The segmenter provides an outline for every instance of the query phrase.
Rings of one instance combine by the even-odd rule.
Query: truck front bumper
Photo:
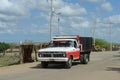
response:
[[[39,60],[37,61],[41,61],[52,62],[67,62],[68,60],[68,58],[56,58],[52,57],[48,58],[50,57],[44,57],[46,58],[42,57],[41,57],[37,59]]]

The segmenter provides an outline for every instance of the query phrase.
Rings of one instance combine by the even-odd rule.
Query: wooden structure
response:
[[[20,54],[20,63],[29,62],[33,61],[32,60],[32,56],[31,56],[33,49],[33,44],[23,44],[21,45],[20,46],[20,51],[21,49]]]
[[[48,46],[48,43],[36,43],[38,44],[34,43],[34,44],[31,42],[24,42],[26,43],[22,43],[20,46],[20,63],[30,62],[33,61],[37,61],[37,53],[39,49],[44,48]],[[33,51],[35,54],[35,60],[32,59],[32,55]]]

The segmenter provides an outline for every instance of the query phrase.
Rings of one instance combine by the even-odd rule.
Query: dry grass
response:
[[[20,60],[20,59],[19,55],[13,54],[15,55],[6,54],[8,55],[0,56],[0,67],[13,65],[16,64],[18,64]]]

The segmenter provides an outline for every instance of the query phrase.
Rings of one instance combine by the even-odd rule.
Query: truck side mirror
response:
[[[82,44],[79,44],[79,47],[82,52],[83,47]]]

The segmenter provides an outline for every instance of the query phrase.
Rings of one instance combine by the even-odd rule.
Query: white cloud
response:
[[[24,7],[20,6],[19,4],[15,4],[15,3],[9,0],[1,0],[0,5],[0,14],[8,15],[11,16],[11,15],[18,16],[26,15],[25,12],[26,12]]]
[[[0,3],[0,10],[4,10],[7,9],[12,6],[12,3],[7,0],[1,0]]]
[[[56,8],[60,8],[64,6],[65,6],[66,2],[65,4],[64,0],[58,0],[54,1],[54,7]]]
[[[71,5],[66,5],[61,8],[62,9],[57,9],[59,10],[57,11],[62,13],[62,15],[69,16],[75,16],[87,14],[87,12],[85,8],[81,7],[79,6],[81,5],[75,4],[69,4]]]
[[[80,26],[84,27],[85,28],[91,27],[89,21],[85,21],[81,23]]]
[[[2,34],[6,33],[13,34],[15,29],[16,23],[10,23],[12,22],[8,23],[4,22],[0,22],[0,33]]]
[[[99,2],[99,0],[88,0],[89,2],[93,2],[94,3]]]
[[[90,25],[90,21],[87,21],[89,20],[83,17],[70,17],[69,19],[68,17],[69,23],[68,23],[73,29],[76,28],[74,29],[86,28],[90,28],[91,26]]]
[[[5,26],[10,27],[12,27],[14,22],[15,25],[16,21],[17,21],[21,19],[23,17],[27,15],[28,15],[27,12],[27,10],[23,7],[18,4],[13,3],[16,1],[12,2],[12,0],[1,0],[0,3],[0,25],[1,23],[0,27],[7,27]],[[7,30],[5,31],[9,32],[11,31]]]
[[[3,22],[7,22],[5,23],[14,21],[17,22],[14,20],[18,20],[20,17],[15,16],[13,15],[14,16],[9,16],[4,14],[0,14],[0,21]]]
[[[104,2],[101,6],[102,9],[106,11],[112,11],[113,9],[112,5],[108,2]]]
[[[48,24],[45,24],[43,28],[43,26],[39,26],[35,24],[32,24],[31,29],[30,27],[30,32],[33,33],[48,34],[49,33],[49,29],[47,28],[49,28]]]
[[[104,2],[106,0],[81,0],[83,2],[85,2],[96,3],[94,4]]]
[[[120,24],[120,13],[119,15],[115,15],[111,16],[108,18],[107,19],[108,21],[112,21],[111,22]]]
[[[11,33],[9,34],[14,33],[14,28],[15,30],[14,26],[16,26],[16,22],[25,16],[29,15],[27,12],[26,8],[25,8],[21,5],[19,3],[15,3],[18,1],[15,2],[14,0],[1,0],[0,3],[0,33]]]

